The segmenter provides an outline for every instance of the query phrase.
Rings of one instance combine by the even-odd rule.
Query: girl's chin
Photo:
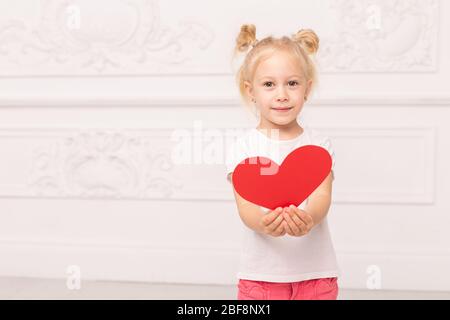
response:
[[[289,124],[295,119],[290,117],[288,118],[282,118],[284,119],[274,118],[273,117],[269,120],[273,123],[280,126]]]

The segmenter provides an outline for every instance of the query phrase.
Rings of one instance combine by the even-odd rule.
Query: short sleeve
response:
[[[334,149],[332,145],[331,140],[326,136],[322,136],[320,139],[319,145],[328,151],[331,157],[332,161],[332,165],[331,170],[333,173],[333,181],[335,178],[335,154]]]
[[[235,168],[239,163],[247,158],[247,148],[245,148],[245,143],[240,139],[236,139],[230,146],[227,150],[225,165],[226,165],[226,174],[227,182],[228,180],[231,184],[231,180],[228,178],[229,174],[233,172]]]

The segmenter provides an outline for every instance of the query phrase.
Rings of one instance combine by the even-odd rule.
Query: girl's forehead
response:
[[[294,76],[294,75],[302,77],[304,74],[302,66],[300,61],[291,54],[285,53],[280,54],[276,53],[262,60],[255,70],[255,76],[261,77],[262,76],[272,76],[289,73],[285,76]]]

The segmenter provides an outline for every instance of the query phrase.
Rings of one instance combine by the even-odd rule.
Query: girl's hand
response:
[[[291,207],[284,208],[283,212],[283,216],[287,223],[286,231],[289,235],[298,237],[308,234],[313,227],[314,223],[312,216],[305,211],[300,209],[293,205],[289,206]]]
[[[283,209],[280,207],[271,211],[264,215],[260,221],[263,233],[276,237],[282,236],[286,234],[287,225],[286,221],[284,221],[282,213]]]

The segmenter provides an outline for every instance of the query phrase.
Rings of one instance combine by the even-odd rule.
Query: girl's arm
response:
[[[255,231],[260,233],[264,233],[263,231],[263,227],[261,224],[261,220],[264,215],[264,213],[259,206],[252,203],[246,200],[239,195],[233,187],[233,190],[238,210],[240,218],[246,226]]]
[[[314,222],[314,226],[318,225],[327,214],[331,204],[332,192],[333,170],[330,173],[313,193],[309,197],[304,211],[305,211],[312,216]]]

